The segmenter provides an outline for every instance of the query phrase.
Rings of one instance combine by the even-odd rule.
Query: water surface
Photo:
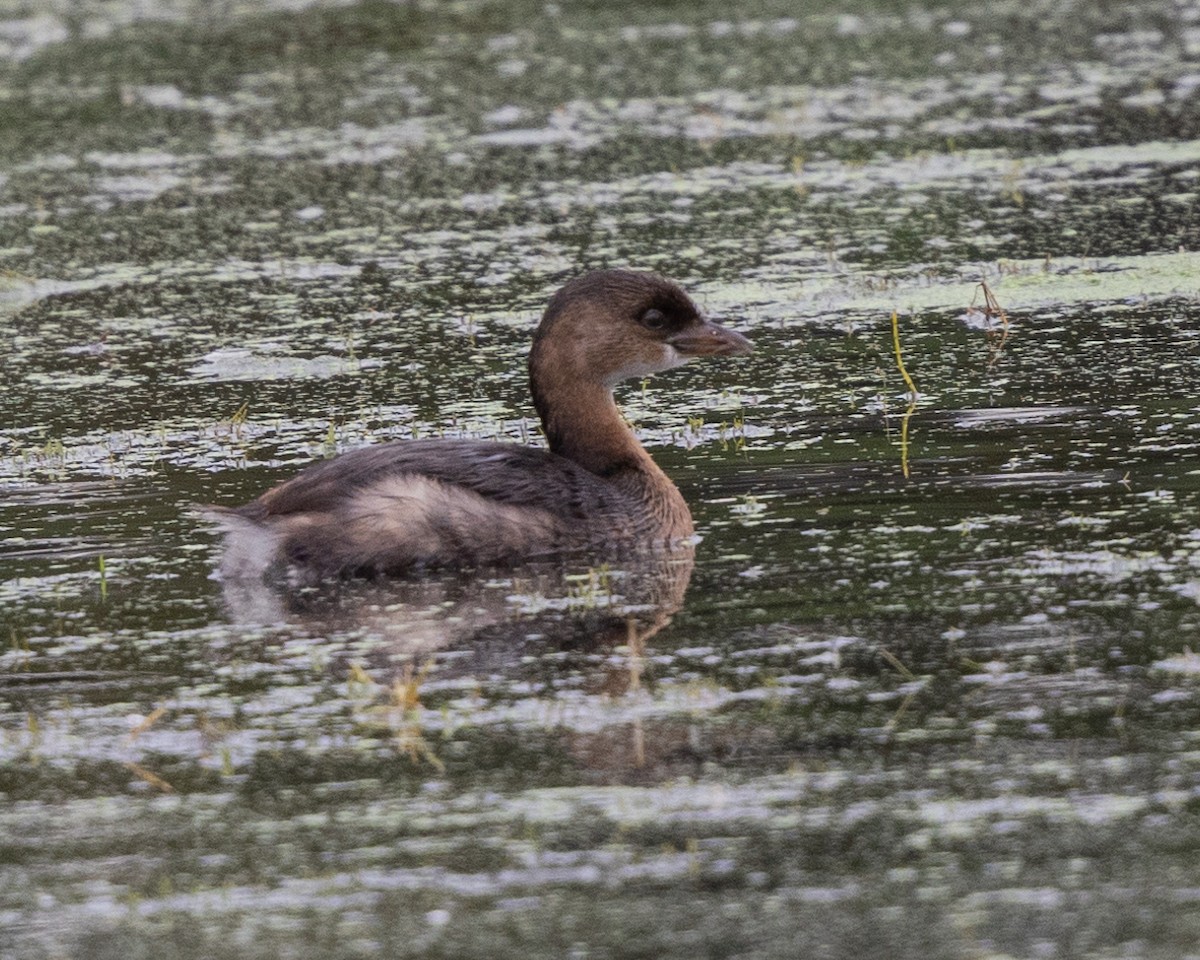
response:
[[[823,11],[789,4],[385,4],[35,4],[0,2],[0,688],[0,953],[25,960],[71,957],[1200,957],[1200,402],[1199,7],[1194,2],[1103,5],[849,2]],[[548,295],[575,272],[615,264],[663,270],[759,347],[753,358],[706,363],[621,389],[626,416],[692,504],[702,538],[687,569],[539,571],[302,592],[232,591],[213,578],[221,544],[193,505],[242,503],[307,463],[368,442],[439,435],[540,443],[522,372],[529,334]],[[914,408],[893,359],[892,311],[919,395]],[[1007,330],[979,314],[984,280],[1007,313]]]

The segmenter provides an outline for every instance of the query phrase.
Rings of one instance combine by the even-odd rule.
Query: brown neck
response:
[[[533,389],[535,403],[552,452],[577,462],[591,472],[606,478],[613,478],[628,471],[658,473],[658,469],[623,419],[614,401],[611,390],[601,384],[585,381],[579,381],[572,384],[536,382]]]
[[[607,480],[637,503],[645,504],[660,536],[673,540],[689,536],[693,531],[692,518],[685,501],[673,483],[654,462],[621,416],[609,387],[596,381],[589,371],[583,370],[536,343],[530,362],[530,385],[534,401],[552,452],[576,462],[590,472]]]

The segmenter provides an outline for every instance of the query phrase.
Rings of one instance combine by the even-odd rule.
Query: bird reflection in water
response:
[[[324,669],[340,680],[359,676],[394,690],[409,689],[418,673],[442,684],[466,681],[520,680],[533,671],[551,669],[560,680],[569,668],[545,657],[562,652],[602,657],[590,660],[581,679],[581,693],[616,702],[641,697],[647,642],[669,625],[682,606],[694,565],[694,547],[689,543],[670,550],[592,562],[530,564],[509,570],[434,573],[415,579],[338,580],[296,587],[263,579],[225,579],[222,584],[226,614],[236,623],[282,630],[291,637],[330,642],[335,650]],[[640,714],[634,711],[615,727],[584,733],[562,730],[562,744],[584,767],[597,771],[646,767],[646,735]],[[420,758],[403,716],[403,703],[392,704],[397,740],[403,751]]]
[[[644,642],[665,627],[682,605],[694,564],[694,547],[685,543],[676,548],[594,562],[540,562],[502,570],[430,572],[419,578],[384,578],[340,580],[293,586],[262,579],[223,579],[223,598],[229,618],[243,624],[284,625],[314,637],[354,633],[387,643],[391,655],[408,658],[454,649],[481,668],[499,668],[531,644],[550,649],[593,649],[626,642],[632,632]]]

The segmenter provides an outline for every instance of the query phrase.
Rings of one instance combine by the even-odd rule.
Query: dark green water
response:
[[[80,958],[1200,958],[1200,4],[1176,3],[530,3],[165,3],[0,1],[0,949],[5,960]],[[225,589],[213,576],[221,544],[191,505],[245,502],[304,463],[375,440],[442,435],[538,441],[522,373],[529,334],[548,295],[575,272],[613,264],[658,269],[683,283],[710,312],[755,339],[753,358],[696,365],[620,392],[627,417],[691,502],[702,538],[682,609],[672,612],[688,571],[519,572],[482,581],[353,586],[312,596]],[[1002,349],[969,309],[985,279],[1011,320]],[[892,357],[891,311],[921,396],[900,442],[908,398]]]

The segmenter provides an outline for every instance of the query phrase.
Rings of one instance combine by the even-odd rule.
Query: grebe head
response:
[[[536,333],[529,363],[536,396],[539,378],[552,377],[569,383],[583,381],[610,388],[626,379],[641,377],[678,366],[694,357],[745,354],[751,352],[751,343],[744,336],[704,318],[688,295],[678,285],[656,274],[623,270],[608,270],[591,272],[567,283],[551,300]]]

